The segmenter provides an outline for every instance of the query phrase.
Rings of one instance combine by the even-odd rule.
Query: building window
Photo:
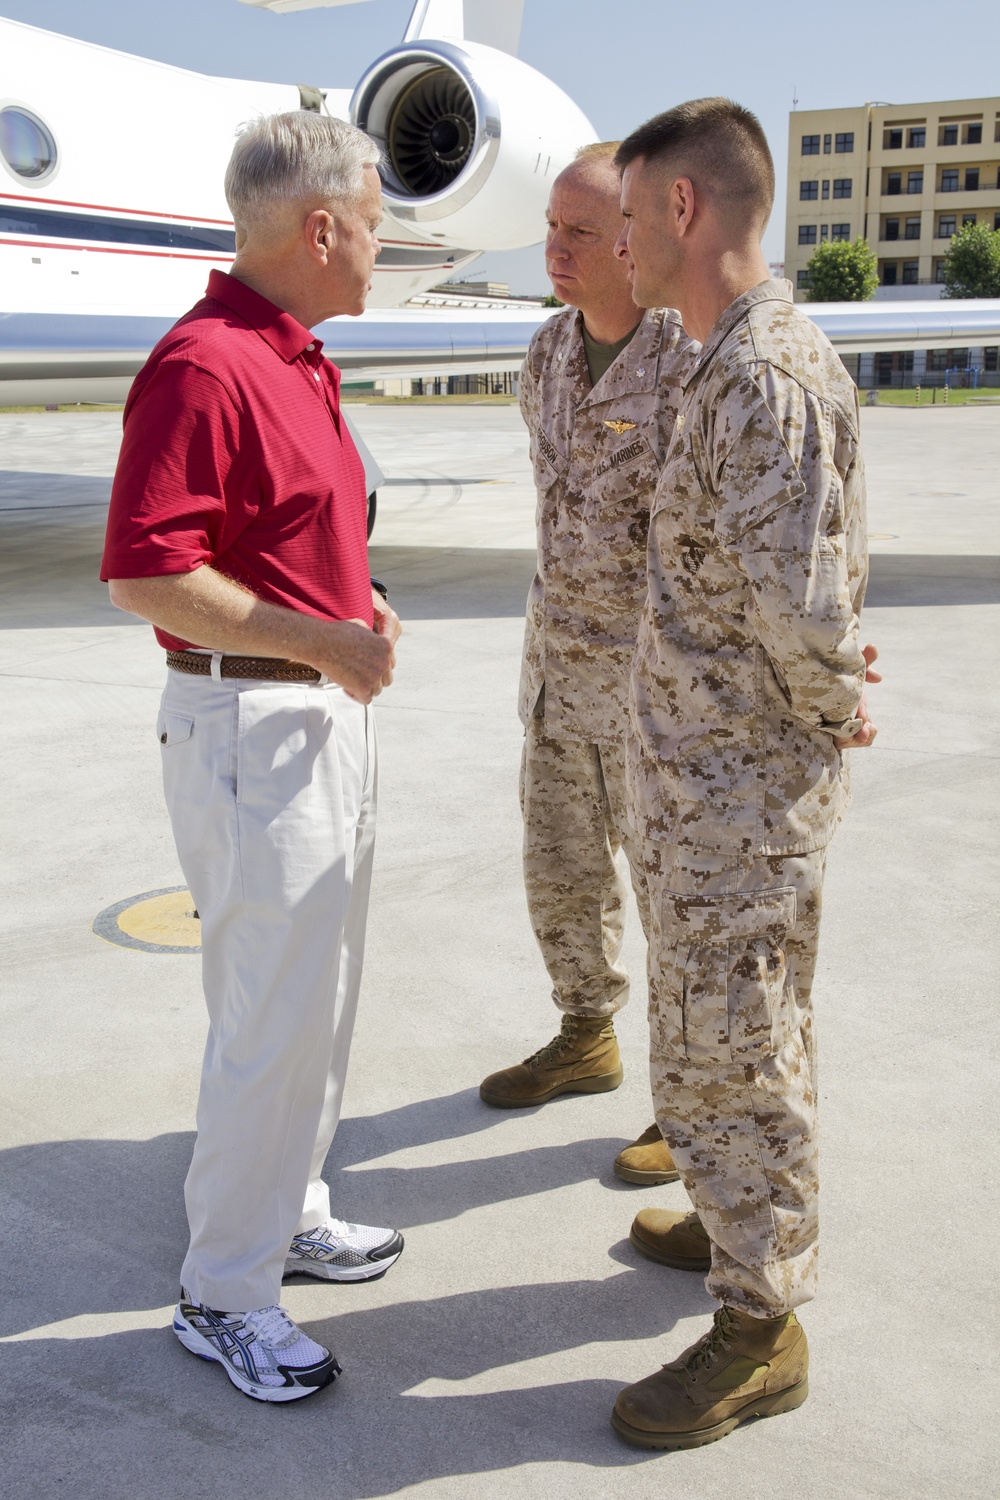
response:
[[[897,262],[884,262],[882,269],[882,284],[885,286],[895,286],[897,283]]]
[[[938,238],[944,239],[954,237],[956,230],[956,216],[952,215],[940,216],[938,228]]]
[[[836,153],[853,153],[854,147],[854,132],[846,132],[844,133],[837,133],[835,139],[835,149]]]
[[[852,178],[833,179],[833,195],[834,199],[849,199],[852,195]]]
[[[908,172],[907,189],[908,194],[920,194],[923,190],[923,185],[924,175],[922,170]]]
[[[817,243],[817,225],[799,225],[798,232],[798,241],[799,245],[813,245]]]
[[[974,213],[970,214],[962,214],[962,223],[963,227],[967,225],[974,224],[977,222],[977,216]]]
[[[883,239],[888,240],[899,240],[900,219],[896,218],[887,218],[885,221]]]
[[[970,123],[965,127],[964,138],[964,142],[968,144],[981,144],[982,140],[982,123]]]
[[[921,221],[919,217],[908,217],[905,222],[905,240],[919,240],[921,236]]]
[[[818,180],[808,180],[800,182],[800,200],[815,200],[818,198],[819,186]]]
[[[820,154],[820,137],[817,133],[816,135],[803,135],[801,139],[802,143],[802,155],[811,155]]]
[[[939,144],[943,146],[953,146],[958,144],[958,125],[946,125],[941,127],[940,138]]]
[[[979,187],[980,172],[978,168],[966,168],[964,184],[965,191],[978,191]]]
[[[834,241],[850,241],[850,223],[836,223],[831,226],[831,239]]]
[[[1000,212],[996,212],[994,216],[994,231],[1000,230]]]
[[[959,185],[959,175],[957,169],[946,169],[942,171],[940,191],[945,192],[951,192],[958,191]]]
[[[915,261],[908,261],[902,263],[902,284],[907,285],[914,285],[918,284],[918,274],[919,262]]]
[[[1000,366],[1000,348],[995,346],[984,349],[984,370],[991,372],[996,372]]]
[[[832,139],[831,134],[825,134],[823,138],[823,154],[830,154],[831,150],[831,141]]]
[[[925,126],[909,129],[908,142],[909,149],[921,149],[925,148],[926,142],[926,131]]]
[[[945,263],[943,259],[939,259],[935,261],[935,269],[934,280],[936,284],[943,284],[945,280]]]
[[[829,233],[829,225],[825,224],[820,226],[820,241],[823,242],[827,241]]]
[[[809,274],[807,270],[799,270],[797,273],[797,289],[807,289],[810,284]]]
[[[903,133],[902,129],[887,129],[884,134],[884,149],[901,149],[903,142]]]
[[[888,173],[886,180],[886,186],[885,190],[887,195],[897,195],[901,194],[902,180],[900,173]]]

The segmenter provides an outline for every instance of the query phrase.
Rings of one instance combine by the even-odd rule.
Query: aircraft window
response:
[[[50,176],[56,166],[57,150],[53,136],[39,118],[24,109],[8,106],[0,111],[0,156],[10,171],[21,179],[38,182]]]
[[[16,233],[63,239],[132,244],[187,250],[213,251],[232,254],[235,248],[235,233],[231,230],[151,221],[138,221],[45,209],[30,205],[5,204],[0,209],[0,233]]]

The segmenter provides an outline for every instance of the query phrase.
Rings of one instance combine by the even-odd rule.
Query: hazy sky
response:
[[[526,0],[520,55],[574,97],[604,139],[619,138],[647,117],[687,98],[726,93],[760,116],[774,152],[780,190],[764,247],[769,260],[782,259],[788,116],[795,96],[801,109],[862,103],[870,99],[902,103],[1000,93],[1000,0],[909,0],[905,7],[876,0],[799,1],[792,5],[754,5],[744,0],[684,3],[672,0]],[[332,87],[352,87],[368,62],[402,37],[412,0],[373,0],[359,5],[278,16],[228,0],[0,0],[0,15],[206,73]],[[509,280],[514,291],[548,291],[540,249],[487,255],[467,274]]]

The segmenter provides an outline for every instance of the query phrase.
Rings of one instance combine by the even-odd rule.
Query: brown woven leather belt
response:
[[[226,678],[238,678],[285,682],[318,683],[323,676],[320,672],[304,663],[278,659],[224,655],[221,659],[221,677]],[[211,675],[211,655],[186,651],[168,651],[166,655],[167,665],[172,670],[192,675]]]

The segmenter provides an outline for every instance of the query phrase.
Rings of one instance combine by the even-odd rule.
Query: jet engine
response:
[[[432,40],[404,43],[374,62],[356,87],[351,103],[351,120],[375,139],[383,150],[383,202],[385,214],[407,230],[450,245],[472,245],[489,250],[515,248],[538,241],[544,233],[544,212],[552,179],[566,166],[580,146],[596,139],[593,127],[574,102],[549,79],[515,57],[480,43]]]

